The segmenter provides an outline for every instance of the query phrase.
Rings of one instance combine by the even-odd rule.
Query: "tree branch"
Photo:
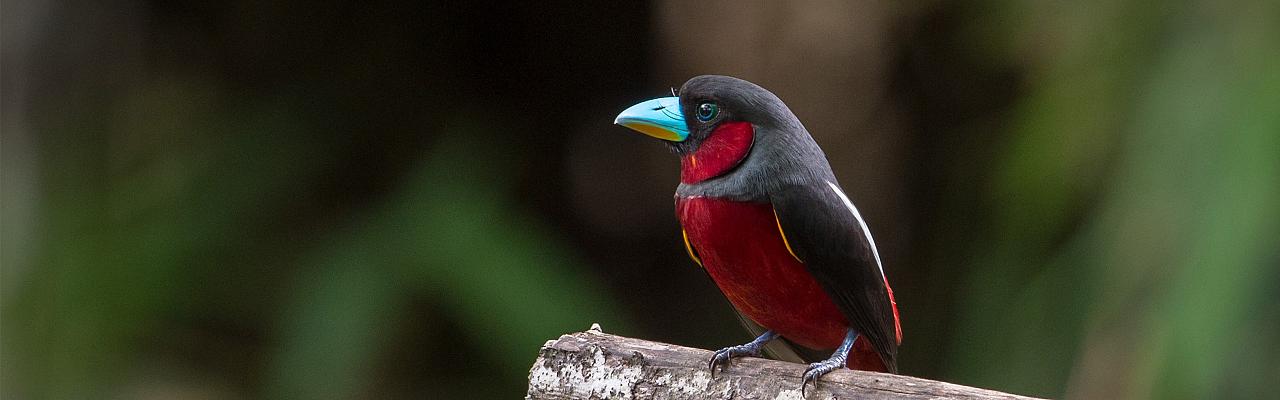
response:
[[[707,368],[710,351],[605,334],[596,325],[589,331],[564,335],[544,344],[530,372],[527,399],[612,399],[616,398],[663,399],[801,399],[800,381],[805,365],[758,358],[737,358],[712,378]],[[817,387],[809,386],[807,399],[914,399],[937,398],[975,399],[1032,399],[1011,394],[904,376],[852,370],[838,370],[824,376]]]

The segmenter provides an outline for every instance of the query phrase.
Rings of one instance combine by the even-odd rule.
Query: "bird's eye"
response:
[[[715,118],[718,114],[718,106],[714,103],[707,102],[699,104],[697,111],[697,117],[699,121],[706,122],[711,120]]]

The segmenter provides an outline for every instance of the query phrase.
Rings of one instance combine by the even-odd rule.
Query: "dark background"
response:
[[[519,398],[541,343],[599,321],[607,332],[714,349],[749,339],[714,286],[684,255],[671,203],[679,163],[658,142],[610,124],[619,111],[703,73],[731,74],[764,85],[785,100],[824,147],[842,183],[874,231],[903,315],[902,373],[1030,395],[1081,398],[1261,398],[1272,391],[1280,348],[1280,61],[1280,6],[1271,1],[1093,1],[1053,3],[988,0],[972,2],[569,2],[313,2],[201,1],[7,2],[3,9],[3,159],[0,398],[47,398]]]

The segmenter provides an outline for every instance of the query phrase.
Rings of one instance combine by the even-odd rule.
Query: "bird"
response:
[[[809,363],[801,379],[801,389],[840,367],[897,374],[897,353],[903,337],[897,307],[877,247],[866,222],[838,182],[824,153],[790,108],[771,91],[746,80],[722,75],[700,75],[687,80],[672,96],[643,101],[620,112],[614,123],[663,141],[680,159],[680,181],[673,196],[685,251],[694,264],[704,269],[738,313],[741,321],[757,337],[750,342],[717,350],[708,362],[712,375],[738,357],[759,357],[766,351],[780,359]]]

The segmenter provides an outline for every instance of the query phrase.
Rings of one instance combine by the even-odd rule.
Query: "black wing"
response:
[[[793,186],[774,194],[771,200],[781,228],[792,250],[836,304],[856,331],[867,339],[880,356],[889,372],[896,373],[896,358],[899,341],[898,328],[894,307],[878,258],[874,243],[852,204],[835,183]]]

